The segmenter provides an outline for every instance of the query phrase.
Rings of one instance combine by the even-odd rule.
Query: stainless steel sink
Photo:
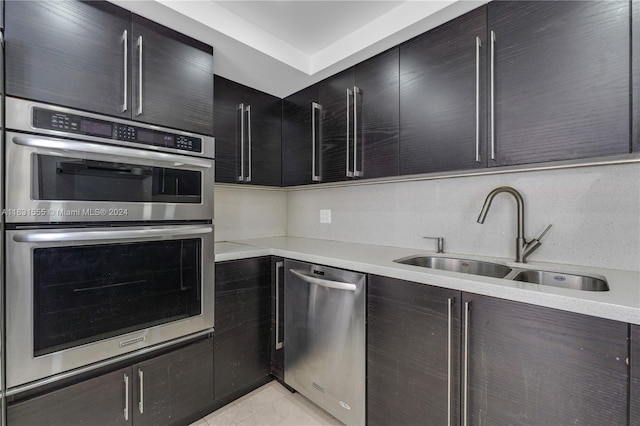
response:
[[[501,264],[457,258],[426,256],[418,255],[420,256],[411,256],[394,260],[394,262],[403,264],[435,269],[485,276],[499,278],[503,278],[511,272],[511,268]]]
[[[522,270],[515,275],[512,280],[517,281],[545,285],[587,291],[610,291],[606,280],[588,276],[574,275],[549,271],[533,270]]]

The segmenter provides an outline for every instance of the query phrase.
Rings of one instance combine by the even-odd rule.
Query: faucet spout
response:
[[[517,238],[521,238],[524,239],[524,201],[520,193],[514,188],[507,186],[502,186],[496,188],[489,193],[485,201],[479,216],[477,222],[482,224],[485,220],[490,207],[495,196],[504,192],[511,194],[515,198],[517,205]]]
[[[540,240],[548,230],[551,225],[545,230],[539,238],[527,242],[524,236],[525,221],[524,214],[524,201],[520,193],[512,187],[506,186],[502,186],[494,189],[487,196],[481,211],[476,222],[483,224],[485,220],[492,202],[496,195],[505,192],[510,194],[515,198],[517,206],[517,226],[516,251],[515,262],[526,263],[526,257],[534,251],[541,245]]]

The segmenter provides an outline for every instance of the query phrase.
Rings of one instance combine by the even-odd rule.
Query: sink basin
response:
[[[586,291],[610,291],[606,280],[588,276],[574,275],[549,271],[531,270],[525,270],[517,273],[512,279],[516,281],[567,288]]]
[[[404,264],[449,271],[499,278],[503,278],[511,271],[510,267],[501,264],[456,258],[429,256],[411,256],[395,260],[393,262]]]

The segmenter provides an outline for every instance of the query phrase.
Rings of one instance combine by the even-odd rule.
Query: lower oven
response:
[[[214,322],[214,251],[213,224],[209,221],[142,226],[103,224],[98,227],[37,228],[30,226],[9,228],[6,233],[6,335],[8,344],[6,348],[6,385],[9,389],[134,351],[213,328]]]

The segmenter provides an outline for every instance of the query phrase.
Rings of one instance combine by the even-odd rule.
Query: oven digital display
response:
[[[161,146],[173,146],[173,136],[139,128],[137,130],[137,141],[143,143]]]
[[[91,120],[85,118],[82,121],[81,131],[86,134],[106,137],[111,138],[112,136],[112,127],[111,123],[97,121]]]

